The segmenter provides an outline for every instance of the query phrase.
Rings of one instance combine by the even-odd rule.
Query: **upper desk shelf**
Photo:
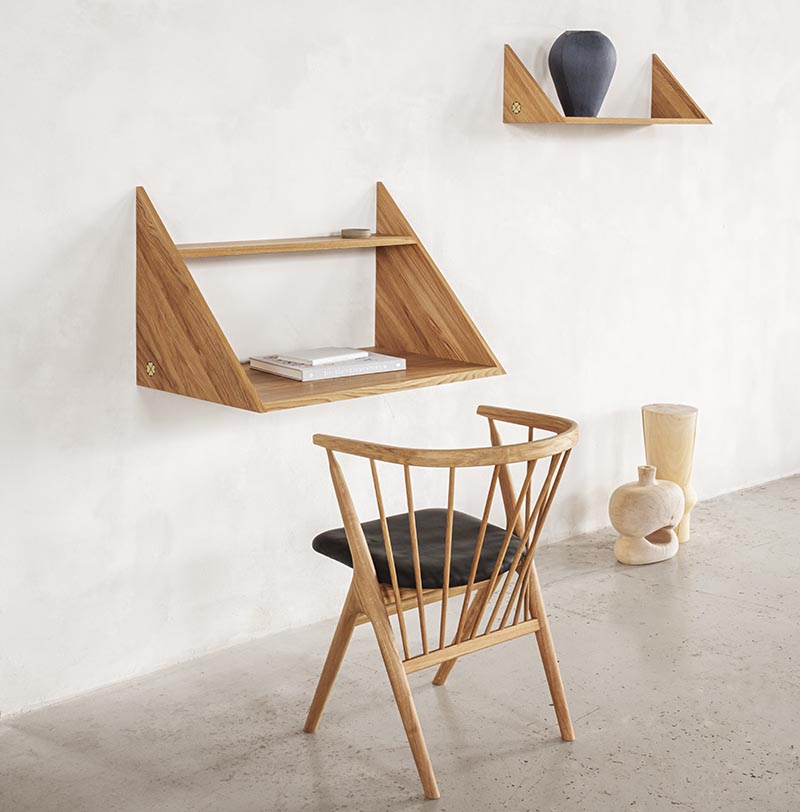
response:
[[[239,256],[261,254],[373,248],[403,245],[413,245],[417,243],[416,238],[410,236],[373,234],[366,238],[344,238],[337,236],[308,237],[251,241],[179,244],[177,248],[181,256],[186,259]]]
[[[652,55],[651,106],[651,116],[646,118],[624,117],[566,117],[559,112],[510,46],[506,43],[504,61],[504,86],[503,123],[618,125],[637,126],[659,124],[711,124],[710,120],[667,68],[656,54]]]
[[[137,268],[136,273],[137,385],[258,412],[264,412],[503,374],[504,370],[382,183],[377,183],[377,232],[366,238],[314,237],[238,242],[222,242],[175,245],[143,187],[137,187]],[[375,249],[375,329],[372,350],[405,358],[407,368],[402,371],[338,378],[304,383],[252,370],[238,360],[185,263],[187,259],[346,249]]]

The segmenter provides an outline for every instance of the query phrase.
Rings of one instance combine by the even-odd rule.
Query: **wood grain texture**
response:
[[[261,400],[263,411],[273,411],[387,393],[393,391],[457,382],[502,374],[502,370],[494,366],[485,366],[407,353],[394,349],[371,347],[367,350],[404,357],[407,365],[406,370],[308,382],[300,382],[251,369],[246,364],[243,369]]]
[[[452,642],[456,644],[465,639],[472,639],[480,611],[485,599],[479,587],[476,591],[473,601],[468,603],[469,596],[465,597],[459,626]],[[452,656],[442,661],[432,681],[434,685],[443,686],[457,661],[458,656]]]
[[[618,117],[565,117],[561,123],[571,125],[610,125],[633,126],[650,126],[656,124],[707,124],[711,122],[703,119],[676,118]]]
[[[507,524],[512,526],[517,537],[521,538],[523,534],[522,522],[519,516],[513,521],[514,510],[517,498],[510,472],[507,463],[499,465],[499,479],[505,515]],[[497,415],[493,413],[484,413],[489,423],[491,444],[495,447],[503,446],[495,421]],[[482,414],[479,407],[479,414]]]
[[[374,567],[352,499],[341,469],[332,452],[328,452],[329,467],[347,538],[353,557],[353,578],[352,587],[362,610],[367,616],[372,624],[399,712],[426,797],[434,799],[440,796],[429,755],[401,659],[392,630],[386,608],[377,580]]]
[[[578,439],[575,422],[553,416],[481,405],[478,411],[489,418],[493,445],[480,449],[400,449],[370,442],[316,435],[313,442],[327,449],[329,465],[353,565],[352,585],[306,723],[306,730],[315,728],[354,625],[368,620],[372,624],[427,798],[439,796],[406,675],[439,664],[433,683],[442,686],[459,657],[531,633],[536,633],[563,738],[574,737],[533,564],[535,548],[570,452]],[[427,589],[423,587],[420,547],[431,539],[418,535],[410,465],[449,466],[441,588]],[[467,465],[493,468],[482,518],[471,554],[472,562],[466,584],[450,585],[457,469]],[[361,521],[354,508],[336,452],[363,457],[369,460],[391,583],[379,583]],[[376,461],[403,465],[414,586],[399,588]],[[501,543],[493,553],[492,576],[476,584],[477,563],[481,560],[493,499],[504,463],[528,462],[519,497],[509,481],[507,492],[514,502]],[[502,447],[494,422],[503,420],[527,427],[528,442]],[[531,508],[530,488],[535,467],[530,461],[543,456],[550,457],[549,470],[536,501]],[[419,643],[412,657],[402,613],[416,608],[419,619]],[[439,601],[438,648],[428,640],[425,606]],[[456,597],[463,595],[458,625],[451,641],[447,642],[447,611]],[[404,651],[401,657],[388,617],[396,612]],[[505,562],[513,532],[516,527],[523,527],[511,562]],[[559,431],[555,437],[533,439],[536,428]],[[498,628],[492,627],[513,581],[511,593]],[[487,610],[490,617],[482,633],[478,634],[481,619]],[[495,589],[504,570],[505,578],[497,595]],[[360,607],[357,612],[351,603],[354,593]]]
[[[398,651],[389,620],[385,609],[365,602],[365,610],[370,618],[402,722],[416,766],[425,797],[431,799],[438,799],[440,794],[422,729],[419,720],[402,660]]]
[[[684,494],[679,484],[665,480],[656,480],[656,466],[645,465],[638,468],[638,480],[620,486],[613,492],[609,502],[609,518],[614,529],[620,534],[615,543],[615,556],[620,563],[631,565],[645,565],[669,559],[677,553],[679,542],[673,529],[684,514]]]
[[[375,343],[390,352],[410,353],[494,368],[496,374],[504,374],[504,370],[493,353],[383,184],[379,182],[377,186],[377,234],[404,234],[415,239],[414,245],[379,248],[376,253]]]
[[[416,466],[447,468],[453,467],[500,466],[547,457],[570,449],[578,443],[579,429],[574,420],[530,412],[528,416],[532,427],[558,426],[555,436],[541,438],[533,441],[487,447],[448,449],[423,449],[391,446],[371,442],[320,434],[315,434],[312,439],[315,444],[330,450],[373,459],[389,463]],[[479,413],[498,413],[503,410],[480,406]],[[515,420],[523,412],[514,409]],[[517,527],[516,518],[512,524]]]
[[[378,234],[363,239],[311,238],[175,246],[143,188],[137,188],[137,381],[140,385],[260,412],[279,410],[504,374],[503,370],[414,233],[382,185],[378,183]],[[303,383],[250,369],[238,361],[183,260],[187,258],[217,257],[301,251],[340,250],[352,248],[376,248],[376,336],[382,337],[368,350],[405,357],[407,370]],[[393,233],[388,221],[399,223],[403,231]]]
[[[495,631],[488,635],[472,638],[410,659],[404,662],[405,673],[409,674],[451,660],[456,659],[464,655],[502,643],[518,637],[537,632],[540,627],[538,620],[530,620],[501,630]]]
[[[380,584],[388,615],[399,614],[418,607],[416,589],[404,588],[399,588],[400,596],[398,604],[392,592],[392,585]],[[427,605],[442,601],[443,589],[423,589],[422,597],[423,603]],[[467,585],[458,587],[450,587],[449,594],[451,598],[464,594],[467,590]],[[368,621],[368,618],[362,613],[356,618],[356,626]],[[475,591],[483,588],[489,581],[483,581],[473,585]]]
[[[648,126],[656,124],[712,124],[709,120],[656,54],[652,54],[652,66],[651,117],[566,117],[559,112],[510,46],[505,44],[503,119],[504,123],[519,123],[619,126]]]
[[[447,610],[450,593],[450,583],[454,513],[455,482],[456,468],[450,468],[449,474],[447,517],[445,539],[445,549],[443,567],[443,577],[442,604],[440,616],[440,626],[439,647],[443,648],[446,644]]]
[[[657,55],[652,54],[652,63],[651,115],[656,121],[667,120],[677,120],[681,122],[692,122],[710,124],[711,122],[699,106],[686,91]]]
[[[136,193],[137,269],[136,273],[137,385],[258,412],[262,411],[261,402],[143,188],[138,186]],[[155,371],[152,376],[147,373],[149,363]]]
[[[556,108],[510,46],[506,44],[504,48],[504,76],[503,121],[507,123],[561,123],[565,118]]]
[[[389,589],[385,584],[381,586],[385,604],[395,606],[405,659],[409,657],[409,651],[408,638],[405,625],[402,593],[398,583],[393,550],[382,495],[376,461],[370,459],[370,467],[381,526],[391,583],[391,593],[387,594]]]
[[[420,566],[419,547],[410,470],[407,464],[404,468],[404,478],[406,490],[406,497],[407,511],[415,581],[415,587],[417,595],[417,604],[421,639],[424,653],[428,654],[428,644],[426,618],[424,607],[422,578]]]
[[[566,696],[542,595],[540,584],[535,566],[532,564],[529,570],[529,581],[528,588],[529,610],[533,619],[538,619],[540,627],[536,634],[537,643],[560,730],[561,736],[564,741],[574,741],[576,737],[574,731],[567,703]]]
[[[333,250],[366,249],[389,246],[414,244],[415,239],[407,236],[373,235],[368,238],[343,238],[339,236],[291,238],[250,241],[219,242],[184,244],[176,245],[182,258],[190,259],[279,253],[288,253]]]
[[[695,407],[679,404],[650,404],[642,407],[642,420],[646,460],[648,465],[655,466],[659,479],[671,481],[679,485],[684,492],[684,508],[682,518],[676,529],[677,537],[682,544],[690,539],[690,514],[697,501],[697,495],[691,483],[698,411]]]
[[[356,623],[356,619],[360,614],[360,605],[356,596],[355,587],[351,585],[346,598],[313,699],[309,710],[303,732],[312,733],[316,731],[323,711],[343,659],[350,642]]]

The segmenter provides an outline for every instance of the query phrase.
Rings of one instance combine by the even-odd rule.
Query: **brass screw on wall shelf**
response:
[[[148,362],[146,366],[146,374],[151,377],[155,375],[156,369],[154,362]]]
[[[519,114],[521,111],[521,103],[518,101],[514,101],[511,106],[511,111],[515,114]]]

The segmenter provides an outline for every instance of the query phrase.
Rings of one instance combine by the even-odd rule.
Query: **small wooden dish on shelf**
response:
[[[710,120],[667,68],[656,54],[652,54],[651,107],[651,117],[566,117],[559,112],[510,46],[506,43],[504,58],[504,83],[503,122],[513,124],[570,124],[643,126],[657,124],[712,124]]]

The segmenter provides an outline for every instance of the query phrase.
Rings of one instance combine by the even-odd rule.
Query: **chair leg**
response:
[[[567,704],[563,683],[561,677],[552,637],[542,597],[540,586],[534,564],[530,570],[530,585],[529,590],[530,610],[533,617],[539,621],[540,629],[535,633],[548,684],[560,729],[562,739],[566,741],[575,741],[575,736]]]
[[[307,717],[304,727],[305,733],[312,733],[316,730],[340,666],[352,636],[360,609],[353,585],[351,583],[330,647]]]
[[[402,661],[385,607],[376,590],[374,594],[370,593],[362,603],[365,612],[372,623],[391,686],[422,785],[425,797],[431,799],[438,799],[440,795],[436,780]]]
[[[467,611],[463,631],[462,629],[461,639],[469,639],[473,633],[484,597],[482,589],[477,591]],[[443,686],[459,658],[455,657],[442,663],[439,667],[432,681],[434,685]],[[455,636],[452,644],[460,642]]]

